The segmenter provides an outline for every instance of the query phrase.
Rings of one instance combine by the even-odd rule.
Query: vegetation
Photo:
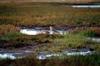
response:
[[[40,45],[44,43],[50,43],[52,39],[47,35],[43,35],[31,36],[24,35],[17,32],[10,32],[12,33],[8,33],[6,34],[1,36],[0,40],[2,44],[0,44],[0,47],[4,48],[2,47],[7,48],[18,48],[26,46],[29,46]]]
[[[70,26],[74,25],[78,26],[82,25],[89,26],[89,25],[93,26],[99,25],[100,19],[100,9],[94,8],[96,9],[88,9],[90,8],[82,9],[77,9],[69,7],[66,7],[66,4],[60,4],[54,3],[56,4],[48,3],[49,4],[43,3],[23,3],[19,4],[13,3],[14,4],[8,3],[9,4],[5,3],[7,4],[0,4],[0,38],[1,36],[0,41],[2,42],[1,46],[6,44],[9,45],[14,46],[14,44],[18,46],[19,46],[19,44],[24,46],[25,45],[33,45],[34,43],[38,44],[45,43],[48,45],[56,45],[56,43],[65,47],[63,48],[73,47],[77,47],[81,45],[87,44],[88,43],[84,38],[84,36],[93,36],[95,35],[95,31],[94,30],[92,31],[86,30],[78,33],[81,35],[73,35],[73,34],[62,37],[52,36],[45,35],[33,36],[29,36],[23,35],[19,33],[20,28],[18,27],[24,26],[28,27],[33,26],[46,26],[50,25],[59,26],[66,26],[66,25]],[[96,28],[96,32],[98,31]],[[52,43],[47,43],[50,42]],[[59,47],[61,48],[60,45]],[[98,33],[99,35],[99,32]]]
[[[84,47],[87,41],[84,37],[78,35],[68,34],[62,37],[58,37],[53,39],[51,44],[50,42],[47,46],[45,45],[44,47],[40,47],[36,49],[38,50],[35,52],[41,51],[45,51],[58,52],[65,49],[71,48]]]
[[[95,9],[90,8],[82,9],[68,7],[67,8],[65,4],[49,4],[43,3],[45,4],[38,3],[32,4],[34,3],[26,3],[18,4],[14,3],[12,4],[0,4],[0,48],[12,48],[16,49],[29,46],[39,46],[34,49],[34,52],[37,53],[41,51],[48,51],[55,52],[59,52],[65,49],[72,48],[81,48],[85,47],[95,49],[95,51],[100,52],[100,43],[89,41],[91,40],[87,40],[87,37],[93,37],[100,36],[100,29],[99,27],[95,27],[91,28],[88,26],[99,26],[100,24],[100,9],[95,8]],[[55,58],[43,61],[40,61],[35,58],[34,57],[34,56],[21,59],[12,60],[6,59],[8,60],[0,60],[0,66],[39,66],[78,66],[100,66],[100,56],[98,55],[93,55],[93,56],[71,57],[67,57],[63,59]],[[71,27],[69,26],[83,26],[87,29],[82,29],[78,27],[78,29],[70,31],[70,33],[63,36],[59,35],[45,35],[29,36],[19,33],[20,27],[24,27],[43,26],[50,26],[48,25],[52,25],[56,27],[62,26],[66,27],[65,26]],[[87,28],[86,26],[87,26],[89,27]]]
[[[42,61],[38,60],[32,56],[27,58],[20,59],[14,60],[5,60],[1,61],[0,59],[0,65],[5,66],[34,66],[32,65],[37,66],[52,66],[50,65],[55,66],[99,66],[100,64],[100,56],[98,55],[94,55],[90,56],[73,56],[62,59],[56,58],[54,58]]]
[[[51,42],[52,43],[45,44],[44,46],[36,48],[36,51],[35,49],[36,53],[43,51],[57,52],[61,52],[62,50],[74,48],[90,48],[95,50],[96,51],[100,51],[99,47],[100,49],[99,45],[100,47],[99,43],[91,41],[92,40],[87,40],[87,37],[82,35],[83,34],[76,33],[78,34],[69,33],[71,34],[67,34],[65,35],[60,37],[54,38],[53,39]]]
[[[61,25],[59,26],[63,25],[61,26],[66,25],[100,25],[100,9],[94,8],[96,9],[85,8],[87,9],[82,8],[80,9],[76,8],[66,7],[66,4],[62,5],[64,4],[60,5],[62,4],[48,4],[44,3],[42,4],[38,3],[34,4],[32,3],[20,4],[16,4],[12,3],[14,4],[0,4],[0,24],[7,24],[20,25],[18,26],[24,25],[25,27],[25,25],[29,27],[30,26],[35,25],[36,27],[36,25],[40,26],[41,24],[41,26],[46,25],[56,25],[54,26]]]

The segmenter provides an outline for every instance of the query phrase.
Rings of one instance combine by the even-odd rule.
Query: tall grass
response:
[[[45,46],[40,47],[36,49],[36,52],[42,51],[46,51],[57,52],[61,52],[59,51],[67,49],[72,48],[76,48],[81,47],[79,48],[86,47],[87,44],[88,46],[87,42],[88,44],[88,41],[85,36],[79,35],[80,34],[75,34],[69,33],[71,34],[67,34],[63,36],[54,38],[51,42],[52,43],[45,44]]]

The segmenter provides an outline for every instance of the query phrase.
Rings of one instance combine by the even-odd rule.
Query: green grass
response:
[[[36,3],[38,4],[33,3],[29,4],[25,3],[26,4],[22,3],[24,4],[0,4],[0,42],[1,42],[0,46],[3,46],[7,48],[13,48],[15,49],[21,47],[32,45],[43,45],[39,47],[38,47],[33,51],[37,53],[43,51],[60,52],[65,49],[72,48],[76,48],[87,47],[95,49],[95,51],[96,51],[100,52],[100,43],[98,43],[86,40],[86,37],[90,37],[95,36],[95,32],[91,32],[90,30],[86,30],[80,31],[76,33],[72,33],[64,35],[65,36],[55,35],[45,35],[31,36],[23,35],[18,32],[19,31],[17,27],[15,26],[22,26],[20,25],[29,26],[27,27],[34,25],[42,26],[46,25],[46,26],[50,25],[59,26],[63,26],[67,25],[69,26],[76,25],[80,26],[81,25],[100,25],[100,9],[94,8],[96,9],[88,9],[90,8],[82,9],[78,9],[67,7],[65,7],[65,4],[44,4]],[[0,65],[3,66],[40,66],[100,66],[100,56],[96,55],[92,55],[94,56],[78,57],[69,57],[62,59],[55,58],[53,59],[42,61],[37,60],[33,57],[21,59],[13,60],[15,61],[10,60],[6,60],[2,61],[0,59]]]
[[[56,52],[60,52],[60,51],[65,49],[72,48],[85,47],[87,45],[88,41],[87,39],[86,41],[86,37],[78,34],[68,34],[66,35],[65,35],[61,37],[54,38],[51,42],[52,43],[48,43],[47,46],[45,43],[45,46],[37,48],[36,51],[36,52],[43,51],[47,51]]]
[[[1,37],[0,39],[3,40],[9,41],[10,40],[14,40],[18,37],[16,36],[21,36],[23,34],[16,32],[15,33],[13,32],[10,33],[10,32],[2,36]]]

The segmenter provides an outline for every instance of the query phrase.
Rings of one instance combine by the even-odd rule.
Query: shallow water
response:
[[[100,8],[100,5],[73,5],[70,7],[77,8]]]
[[[12,59],[16,59],[23,58],[33,53],[30,51],[26,51],[28,50],[19,52],[17,51],[9,51],[3,50],[5,51],[0,51],[0,59],[8,59],[6,58]]]

